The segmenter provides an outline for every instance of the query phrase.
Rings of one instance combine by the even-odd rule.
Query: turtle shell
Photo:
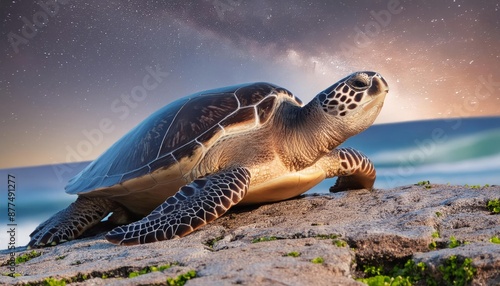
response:
[[[284,97],[299,105],[303,104],[287,90],[268,83],[253,83],[200,92],[177,100],[155,112],[121,138],[104,153],[68,182],[66,192],[70,194],[82,194],[111,187],[148,174],[165,170],[181,162],[183,158],[188,157],[199,147],[210,148],[223,133],[229,129],[254,128],[267,122],[273,113],[279,97]],[[180,170],[193,168],[180,166]],[[129,186],[128,191],[135,192]]]

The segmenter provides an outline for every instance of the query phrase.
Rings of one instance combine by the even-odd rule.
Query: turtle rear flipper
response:
[[[245,168],[234,168],[195,180],[191,183],[182,187],[174,196],[170,197],[147,216],[141,220],[127,225],[118,227],[109,232],[106,236],[107,240],[113,243],[123,245],[131,245],[149,243],[184,236],[221,216],[231,207],[241,201],[247,192],[250,181],[250,172]]]
[[[115,203],[106,199],[86,197],[80,196],[77,200],[65,209],[57,213],[39,226],[30,235],[31,239],[27,246],[30,248],[35,248],[47,246],[51,246],[77,238],[85,231],[98,223],[112,211],[118,205]]]

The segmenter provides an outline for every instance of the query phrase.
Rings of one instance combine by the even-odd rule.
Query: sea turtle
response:
[[[365,155],[351,148],[335,148],[348,138],[368,128],[379,114],[389,87],[381,75],[374,72],[364,71],[351,74],[321,92],[305,105],[288,90],[269,83],[251,83],[201,92],[177,100],[154,113],[124,136],[68,183],[66,193],[79,195],[76,201],[37,227],[30,236],[29,247],[43,247],[74,239],[112,213],[108,221],[119,225],[105,235],[106,239],[112,243],[124,245],[142,244],[184,236],[219,217],[236,204],[253,204],[274,202],[298,196],[326,178],[339,176],[333,190],[372,189],[375,178],[374,166]]]

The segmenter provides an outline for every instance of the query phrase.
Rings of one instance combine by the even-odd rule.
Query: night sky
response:
[[[319,92],[346,75],[359,70],[376,70],[385,77],[391,89],[377,123],[439,118],[500,115],[500,2],[496,0],[474,1],[445,0],[395,1],[308,1],[300,0],[274,1],[208,0],[200,1],[158,1],[66,0],[43,7],[31,1],[2,1],[0,5],[1,24],[0,59],[0,168],[92,160],[151,113],[175,99],[202,90],[247,82],[268,81],[285,87],[306,102]]]

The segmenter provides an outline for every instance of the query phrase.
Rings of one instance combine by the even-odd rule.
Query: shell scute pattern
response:
[[[129,172],[123,175],[122,180],[124,181],[135,178],[141,174],[147,173],[150,171],[150,167],[153,165],[147,165],[142,168]],[[164,158],[167,159],[169,158]],[[163,161],[162,159],[161,161]]]
[[[164,133],[164,137],[158,157],[163,156],[171,152],[175,149],[191,141],[200,134],[221,121],[240,106],[237,100],[232,93],[226,93],[222,94],[196,97],[185,103],[178,111],[174,119],[170,122],[168,130]]]
[[[196,152],[198,148],[202,148],[202,144],[195,142],[197,141],[191,141],[182,147],[175,150],[171,153],[173,157],[178,160],[179,162],[180,158],[185,158],[190,157]]]
[[[216,139],[217,138],[214,138],[216,134],[220,134],[222,130],[222,126],[218,125],[215,126],[209,129],[198,137],[197,136],[196,140],[204,145],[206,145],[208,141]]]
[[[181,108],[190,98],[184,98],[184,99],[176,101],[156,112],[147,119],[133,129],[118,141],[102,155],[90,164],[79,174],[69,181],[66,187],[66,192],[72,194],[79,194],[91,191],[99,188],[112,186],[124,181],[124,177],[130,178],[133,172],[135,177],[141,174],[146,174],[153,170],[147,164],[154,164],[162,141],[163,135],[167,130],[176,113],[171,111]]]
[[[246,86],[240,88],[236,90],[234,94],[240,103],[242,107],[253,105],[260,101],[271,93],[273,89],[273,86],[266,84],[262,84],[258,85],[254,85]]]
[[[248,124],[245,128],[250,128],[256,125],[265,123],[271,115],[276,102],[276,92],[279,91],[299,103],[302,103],[285,89],[279,88],[269,84],[264,83],[256,85],[249,85],[238,88],[234,93],[220,94],[216,94],[208,97],[207,101],[213,100],[212,104],[206,105],[208,103],[192,102],[188,106],[195,106],[194,113],[207,114],[198,118],[192,118],[186,121],[190,121],[191,125],[195,122],[210,122],[198,129],[192,128],[191,135],[187,135],[187,129],[179,128],[175,131],[184,133],[186,140],[168,144],[183,149],[190,150],[190,153],[172,151],[174,158],[178,160],[186,156],[190,156],[195,151],[196,145],[206,145],[206,142],[213,140],[217,133],[223,132],[227,129],[234,125]],[[191,114],[190,108],[183,108],[182,113]],[[181,145],[190,137],[190,146]],[[220,102],[217,100],[224,95],[224,99]],[[178,117],[187,118],[183,114]],[[167,138],[168,134],[164,136]],[[198,137],[193,136],[198,135]]]
[[[169,155],[159,158],[148,165],[144,167],[139,170],[137,170],[138,174],[137,175],[141,174],[140,173],[140,170],[147,171],[143,168],[147,167],[151,170],[145,173],[149,173],[150,171],[159,169],[163,167],[167,167],[172,165],[178,162],[172,154],[169,154]],[[124,177],[126,176],[125,174]]]
[[[259,119],[260,124],[265,124],[272,114],[272,109],[274,106],[276,101],[275,97],[269,97],[265,99],[262,102],[257,105],[257,111]]]
[[[250,107],[245,107],[236,111],[236,112],[229,116],[224,119],[220,124],[225,128],[229,127],[232,125],[236,125],[243,122],[250,122],[255,120],[255,112],[254,108]]]
[[[180,162],[182,158],[190,157],[200,148],[208,148],[224,134],[226,129],[233,125],[244,124],[237,128],[252,128],[267,121],[273,113],[278,91],[301,105],[301,102],[285,89],[266,83],[253,84],[238,86],[197,94],[178,100],[156,112],[127,134],[100,157],[69,182],[66,188],[66,193],[79,194],[115,185],[134,178],[154,172],[159,169],[167,169],[171,166]]]

